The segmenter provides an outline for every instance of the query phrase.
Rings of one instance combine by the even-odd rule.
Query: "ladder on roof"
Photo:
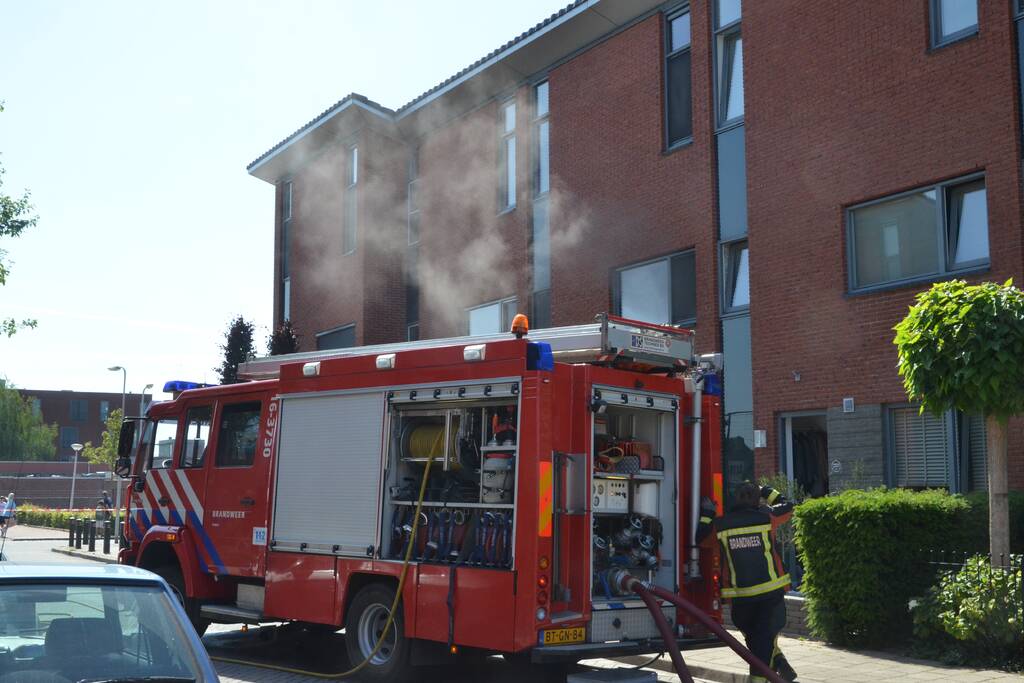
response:
[[[694,362],[693,330],[665,326],[600,314],[595,323],[533,330],[525,337],[528,341],[548,343],[555,359],[567,362],[590,362],[620,358],[658,367],[682,370]],[[242,379],[259,380],[278,378],[282,365],[356,356],[377,355],[454,346],[462,346],[509,340],[514,338],[511,333],[464,336],[304,352],[259,358],[239,365],[238,377]]]

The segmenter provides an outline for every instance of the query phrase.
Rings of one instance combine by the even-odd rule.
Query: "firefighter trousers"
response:
[[[733,599],[731,610],[732,620],[735,626],[743,633],[747,646],[753,654],[767,664],[772,669],[783,674],[787,680],[795,680],[795,674],[789,675],[792,670],[779,649],[777,643],[778,636],[787,621],[783,592],[779,592],[776,596],[757,600],[743,599]],[[751,667],[752,680],[764,680],[757,677],[757,672]]]

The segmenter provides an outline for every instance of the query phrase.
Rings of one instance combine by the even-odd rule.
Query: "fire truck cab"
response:
[[[176,589],[200,634],[210,622],[296,621],[342,629],[353,666],[369,656],[368,677],[381,680],[406,672],[410,665],[467,650],[527,654],[536,663],[658,652],[664,649],[652,616],[636,596],[619,594],[610,573],[621,570],[681,595],[720,620],[717,557],[709,544],[702,552],[692,544],[700,496],[721,500],[719,400],[713,359],[694,356],[692,332],[601,315],[597,324],[537,331],[525,338],[502,335],[435,340],[273,357],[248,363],[241,372],[256,381],[184,390],[171,401],[154,404],[121,451],[128,480],[126,540],[119,562],[154,570]],[[682,648],[706,647],[718,641],[666,601],[661,608]],[[404,570],[404,583],[391,629],[384,628]]]

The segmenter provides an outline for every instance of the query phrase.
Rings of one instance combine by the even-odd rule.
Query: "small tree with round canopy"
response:
[[[1009,417],[1024,412],[1024,293],[1009,280],[1001,286],[995,283],[970,285],[960,279],[936,284],[920,294],[904,319],[895,327],[899,361],[898,368],[910,400],[920,401],[922,408],[939,415],[952,408],[968,414],[982,414],[985,418],[987,439],[990,551],[993,563],[1009,560],[1009,515],[1007,485],[1007,422]]]

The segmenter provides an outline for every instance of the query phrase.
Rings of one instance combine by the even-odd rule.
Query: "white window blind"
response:
[[[950,483],[949,430],[946,417],[937,417],[929,413],[919,414],[917,407],[893,408],[890,413],[893,433],[893,471],[895,486],[913,488],[947,487]]]

